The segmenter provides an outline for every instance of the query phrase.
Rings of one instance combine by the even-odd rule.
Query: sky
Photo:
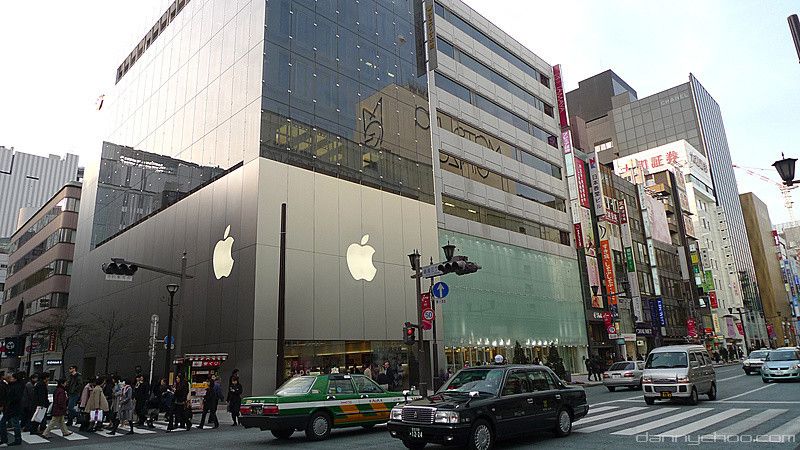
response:
[[[687,81],[691,71],[720,104],[734,164],[763,169],[755,171],[776,181],[780,179],[770,166],[781,154],[800,158],[800,64],[791,40],[786,17],[800,12],[800,3],[793,0],[673,0],[669,1],[619,0],[465,0],[472,7],[550,64],[562,64],[566,91],[577,88],[577,82],[610,68],[630,84],[641,98]],[[45,1],[0,1],[0,145],[40,155],[71,153],[79,154],[83,166],[99,155],[103,132],[95,101],[113,87],[116,68],[171,2],[167,0],[83,0],[79,2]],[[768,205],[773,224],[790,220],[777,186],[736,169],[740,192],[753,192]],[[796,218],[800,221],[800,202],[796,203]]]

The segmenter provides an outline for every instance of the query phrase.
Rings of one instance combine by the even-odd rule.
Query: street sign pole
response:
[[[153,382],[154,361],[155,357],[155,348],[156,338],[158,330],[158,324],[159,318],[157,314],[153,314],[151,317],[150,342],[149,356],[150,360],[150,376],[148,382]]]

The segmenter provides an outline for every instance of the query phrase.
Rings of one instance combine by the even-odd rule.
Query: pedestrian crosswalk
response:
[[[772,442],[776,439],[783,439],[779,442],[792,442],[800,437],[800,420],[799,411],[782,408],[756,409],[750,408],[679,407],[667,406],[641,407],[629,407],[606,405],[591,409],[587,416],[575,422],[573,429],[574,433],[587,434],[605,431],[612,435],[621,436],[637,436],[645,434],[659,438],[674,440],[694,436],[708,442],[746,435],[754,442]]]
[[[43,444],[56,443],[59,441],[79,441],[88,440],[95,436],[99,439],[108,438],[112,439],[127,435],[130,430],[129,426],[120,426],[115,434],[110,434],[110,430],[105,428],[99,431],[93,432],[83,431],[79,430],[79,425],[76,425],[68,427],[72,433],[65,436],[60,430],[56,429],[51,431],[49,437],[44,437],[40,435],[32,435],[27,432],[23,432],[21,437],[24,444],[34,445]],[[133,426],[134,435],[152,435],[166,432],[168,427],[168,423],[164,421],[158,421],[153,423],[153,428]],[[172,432],[183,432],[188,431],[184,428],[175,428]],[[9,432],[9,436],[13,441],[13,432]],[[197,429],[195,424],[193,429]],[[212,428],[204,428],[208,430]]]

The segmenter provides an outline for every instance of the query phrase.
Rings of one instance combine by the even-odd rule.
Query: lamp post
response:
[[[800,182],[800,180],[794,180],[795,174],[795,167],[797,159],[795,158],[786,158],[782,152],[781,154],[782,159],[774,162],[772,165],[776,169],[779,174],[785,185],[791,187],[796,182]]]
[[[170,295],[169,311],[167,336],[165,340],[165,348],[166,346],[165,358],[164,377],[169,383],[169,377],[172,352],[172,346],[174,339],[172,336],[173,319],[174,297],[180,286],[174,283],[172,284],[168,284],[166,287]]]
[[[415,273],[415,284],[416,288],[415,296],[417,309],[418,323],[420,327],[419,339],[417,340],[416,347],[418,366],[418,374],[419,378],[418,383],[420,395],[424,398],[427,397],[427,385],[424,380],[424,376],[425,372],[423,366],[425,359],[423,354],[424,350],[424,333],[421,328],[423,320],[423,314],[421,300],[421,279],[420,254],[415,248],[414,252],[408,255],[411,266]]]
[[[743,309],[739,307],[735,307],[736,310],[740,318],[740,322],[742,323],[742,334],[746,353],[749,355],[750,351],[747,341],[746,330],[743,313],[744,313]],[[734,308],[730,307],[728,309],[730,314],[733,315]]]

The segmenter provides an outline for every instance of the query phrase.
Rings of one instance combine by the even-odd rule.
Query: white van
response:
[[[642,376],[642,385],[645,402],[649,405],[654,404],[655,399],[666,399],[679,398],[686,399],[691,405],[696,405],[700,395],[707,395],[710,400],[715,400],[717,396],[716,375],[711,359],[707,352],[706,348],[700,345],[679,345],[660,347],[652,350],[647,358]]]

